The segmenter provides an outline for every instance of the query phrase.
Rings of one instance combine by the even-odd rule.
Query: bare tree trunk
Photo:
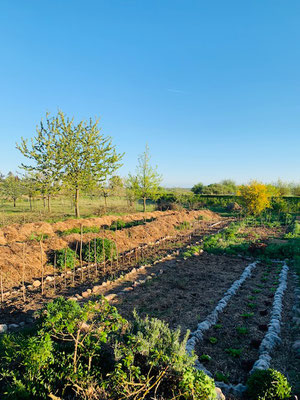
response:
[[[104,198],[105,204],[105,215],[107,212],[107,197],[105,194]]]
[[[32,196],[29,196],[30,212],[31,210],[32,212]]]
[[[49,195],[48,194],[47,200],[48,208],[48,212],[51,213],[51,204],[50,200],[51,196]]]
[[[16,199],[14,197],[13,202],[15,208],[16,206]]]
[[[76,187],[75,192],[75,215],[78,219],[80,217],[79,206],[79,188]]]
[[[146,199],[144,196],[143,201],[143,212],[146,212]]]

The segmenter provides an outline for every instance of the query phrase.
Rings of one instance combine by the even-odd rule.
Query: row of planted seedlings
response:
[[[254,364],[259,359],[259,349],[262,341],[268,329],[273,302],[274,295],[279,283],[278,279],[282,269],[282,263],[264,262],[266,263],[258,263],[256,268],[252,271],[252,276],[243,283],[236,296],[232,298],[223,312],[219,316],[218,322],[205,332],[204,340],[198,343],[195,349],[200,361],[212,374],[215,380],[221,382],[228,383],[236,385],[240,383],[245,384]]]

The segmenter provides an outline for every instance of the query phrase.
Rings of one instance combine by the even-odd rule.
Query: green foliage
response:
[[[250,313],[243,313],[242,312],[241,317],[246,318],[250,318],[254,316],[254,313],[252,312]]]
[[[245,327],[237,327],[236,329],[239,334],[244,335],[248,334],[248,329]]]
[[[15,175],[10,172],[6,178],[3,181],[1,185],[1,193],[4,198],[8,199],[13,201],[14,207],[16,207],[16,202],[21,196],[23,191],[23,187],[21,179],[16,175]]]
[[[257,308],[257,304],[253,303],[247,303],[247,306],[252,309],[256,309]]]
[[[242,349],[228,348],[224,350],[226,351],[224,352],[227,352],[231,357],[236,358],[240,357],[241,354],[243,350]]]
[[[72,234],[81,234],[81,227],[74,227],[67,230],[61,231],[57,231],[57,234],[60,236],[66,236]],[[99,233],[100,231],[100,227],[96,226],[83,226],[82,228],[82,232],[83,234],[90,233]]]
[[[67,248],[58,250],[55,251],[56,255],[56,265],[59,269],[63,270],[67,268],[73,269],[75,267],[77,259],[78,259],[77,255],[75,251],[68,247]]]
[[[46,114],[46,123],[41,122],[40,127],[37,131],[37,136],[31,140],[31,147],[22,137],[21,144],[16,146],[24,156],[33,161],[32,165],[21,165],[26,171],[35,172],[40,175],[45,182],[45,187],[48,195],[59,180],[64,186],[73,190],[74,195],[75,213],[76,217],[79,217],[79,191],[88,188],[93,188],[100,182],[102,182],[120,166],[119,162],[122,157],[122,154],[117,154],[110,138],[102,135],[98,126],[98,120],[92,122],[92,119],[75,124],[73,119],[66,117],[62,111],[59,111],[56,117],[51,117]]]
[[[90,241],[86,243],[83,243],[82,250],[82,259],[87,262],[95,262],[95,257],[98,264],[106,260],[115,259],[117,253],[116,250],[116,243],[111,240],[104,238],[105,239],[99,238]],[[96,258],[95,256],[96,253]]]
[[[118,400],[124,396],[129,399],[139,398],[149,400],[155,397],[168,399],[175,396],[180,400],[211,400],[216,398],[214,381],[201,371],[194,370],[195,356],[190,357],[185,351],[188,334],[180,341],[180,330],[171,331],[166,323],[156,319],[141,319],[135,314],[132,326],[119,315],[116,309],[108,304],[106,300],[100,299],[96,302],[89,302],[82,306],[75,302],[59,298],[46,305],[38,314],[37,325],[30,331],[14,334],[0,336],[0,396],[10,399],[48,399],[51,393],[60,398],[85,399],[104,399]]]
[[[219,382],[229,383],[229,376],[228,374],[224,374],[219,372],[216,372],[215,376],[215,380]]]
[[[211,344],[216,344],[218,341],[219,340],[215,337],[209,337],[209,339],[208,339]]]
[[[175,229],[178,230],[186,230],[191,228],[191,223],[187,221],[184,221],[179,224],[175,226]]]
[[[200,246],[191,246],[191,247],[187,249],[187,250],[183,252],[182,256],[185,258],[191,257],[197,255],[199,255],[202,250],[202,247]]]
[[[130,174],[127,180],[127,190],[132,192],[135,198],[143,199],[143,207],[144,213],[146,210],[146,199],[154,199],[158,198],[159,193],[160,189],[160,185],[162,178],[160,174],[158,174],[157,170],[150,165],[150,159],[149,148],[146,144],[145,152],[140,155],[138,161],[138,165],[136,171],[136,175],[134,176]]]
[[[201,360],[199,361],[205,361],[203,362],[207,361],[210,361],[211,360],[211,356],[207,355],[208,354],[204,354],[202,355],[201,355],[199,359]]]
[[[29,235],[29,240],[32,241],[38,241],[38,242],[49,238],[49,235],[44,233],[31,233],[30,237]]]
[[[214,328],[219,329],[220,329],[224,326],[221,324],[216,324],[215,323]]]
[[[247,382],[247,394],[250,400],[280,400],[289,399],[291,392],[291,388],[286,378],[279,371],[272,369],[266,370],[256,370],[250,377]]]

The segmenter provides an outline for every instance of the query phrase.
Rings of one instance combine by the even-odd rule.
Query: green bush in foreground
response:
[[[291,391],[291,388],[286,378],[279,371],[272,369],[266,370],[256,370],[250,377],[247,382],[247,392],[249,399],[254,400],[280,400],[289,399]]]
[[[40,312],[36,326],[29,331],[0,336],[0,397],[4,399],[49,399],[51,395],[64,400],[79,399],[118,400],[123,398],[135,400],[140,399],[150,400],[154,398],[167,400],[173,398],[181,400],[211,400],[216,398],[214,381],[201,371],[194,370],[195,357],[190,357],[185,351],[187,336],[180,341],[180,330],[171,331],[166,323],[154,318],[141,319],[135,313],[133,325],[129,323],[119,315],[115,307],[110,306],[106,299],[100,299],[96,302],[89,302],[82,307],[75,302],[59,298],[47,304]]]

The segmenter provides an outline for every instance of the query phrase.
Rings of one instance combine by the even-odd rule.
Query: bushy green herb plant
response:
[[[282,400],[290,398],[291,391],[291,387],[288,382],[284,375],[282,375],[279,371],[272,369],[266,370],[256,370],[250,377],[247,382],[247,395],[250,400]]]
[[[236,329],[239,334],[244,335],[248,334],[248,329],[245,327],[237,327]]]
[[[209,337],[209,342],[212,344],[216,344],[218,341],[219,340],[215,337]]]

